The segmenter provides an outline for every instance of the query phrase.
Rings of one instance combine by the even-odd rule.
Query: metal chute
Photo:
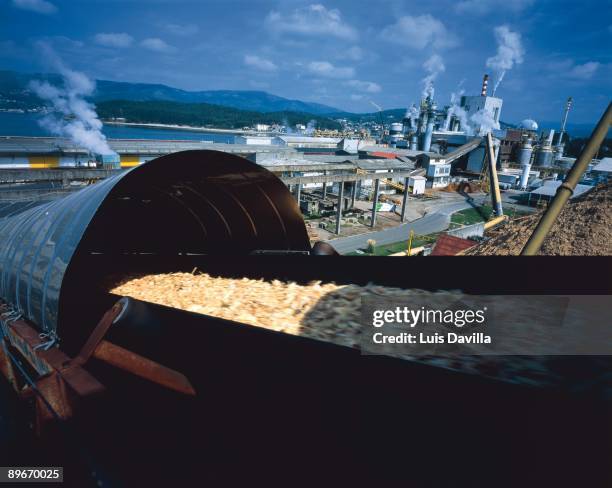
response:
[[[71,278],[71,263],[78,257],[79,267],[87,267],[88,256],[171,256],[191,254],[247,254],[259,251],[285,251],[310,252],[310,244],[302,218],[296,203],[284,184],[269,171],[243,158],[218,151],[185,151],[161,157],[59,199],[0,218],[0,297],[45,333],[57,334],[62,290]]]

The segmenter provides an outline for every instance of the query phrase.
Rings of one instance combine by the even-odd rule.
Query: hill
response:
[[[104,80],[96,80],[96,90],[92,98],[94,102],[113,100],[147,101],[156,100],[161,100],[188,103],[206,103],[259,112],[273,112],[288,111],[309,113],[320,115],[338,112],[340,110],[325,105],[297,100],[288,99],[260,91],[215,90],[203,91],[187,91],[159,84],[119,82]],[[29,108],[40,105],[39,101],[28,89],[28,82],[33,79],[46,80],[52,84],[57,85],[61,83],[61,79],[58,75],[50,74],[29,74],[10,71],[0,71],[0,108]]]
[[[111,100],[97,103],[97,112],[101,118],[108,119],[121,117],[130,122],[139,123],[154,123],[186,125],[233,129],[251,126],[258,123],[265,124],[277,123],[292,126],[296,124],[307,124],[313,119],[317,128],[328,129],[341,129],[340,124],[326,117],[301,112],[285,111],[263,113],[254,111],[247,111],[223,106],[204,103],[183,103],[167,101],[145,101]]]

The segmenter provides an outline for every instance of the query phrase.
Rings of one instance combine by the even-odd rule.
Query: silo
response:
[[[429,152],[431,147],[432,137],[433,135],[434,121],[432,117],[430,117],[426,127],[426,130],[424,135],[423,138],[422,150],[425,152]]]
[[[554,155],[552,146],[547,144],[543,144],[539,149],[537,153],[536,160],[536,165],[542,167],[551,167],[553,164]]]
[[[521,145],[518,152],[518,161],[521,166],[527,165],[531,165],[531,160],[533,149],[530,139],[525,139]]]
[[[518,156],[518,161],[521,165],[522,172],[520,177],[519,184],[519,188],[523,189],[527,187],[530,172],[531,168],[531,161],[533,150],[531,140],[527,138],[528,139],[524,139],[519,149]]]
[[[403,124],[401,123],[395,122],[391,124],[389,134],[389,141],[391,145],[396,145],[398,141],[402,139],[403,128]]]

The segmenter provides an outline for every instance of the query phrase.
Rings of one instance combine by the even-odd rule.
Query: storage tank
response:
[[[418,137],[416,133],[413,133],[410,140],[410,150],[415,151],[419,150],[418,149]]]
[[[391,124],[390,130],[390,134],[393,135],[397,134],[401,134],[403,130],[403,124],[398,122],[395,122]]]
[[[553,165],[554,155],[552,146],[547,144],[543,144],[539,149],[536,158],[536,165],[542,167],[550,167]]]
[[[391,124],[389,134],[389,142],[392,146],[396,146],[398,142],[403,138],[403,124],[401,123],[395,122]]]

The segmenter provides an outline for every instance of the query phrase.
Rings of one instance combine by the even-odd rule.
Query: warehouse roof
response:
[[[554,181],[545,181],[544,185],[536,189],[531,192],[532,195],[547,196],[554,196],[558,188],[562,183],[559,179]],[[578,184],[575,189],[573,194],[571,198],[574,198],[585,193],[593,188],[592,186],[588,185]]]
[[[607,158],[603,158],[598,164],[593,167],[593,171],[606,172],[612,172],[612,158],[608,157]]]

